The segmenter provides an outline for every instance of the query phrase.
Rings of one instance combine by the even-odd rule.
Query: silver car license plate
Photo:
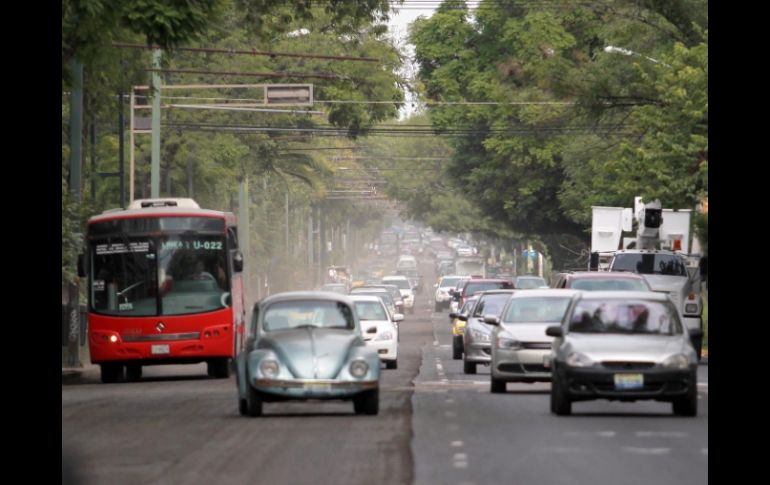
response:
[[[615,374],[614,376],[615,390],[627,390],[642,389],[644,385],[643,374],[638,373],[636,374]]]

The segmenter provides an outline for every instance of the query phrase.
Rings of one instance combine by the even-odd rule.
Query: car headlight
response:
[[[364,377],[368,371],[369,367],[365,361],[361,360],[354,360],[350,365],[350,372],[353,377],[360,378]]]
[[[698,305],[693,303],[691,303],[685,305],[685,313],[692,314],[697,313],[698,311]]]
[[[589,357],[584,354],[577,352],[573,352],[567,357],[566,362],[568,366],[575,367],[589,367],[594,365],[594,363]]]
[[[505,337],[497,337],[497,348],[501,349],[512,350],[518,350],[522,348],[521,342],[513,338]]]
[[[377,336],[374,340],[380,341],[387,340],[391,340],[393,339],[393,335],[391,331],[385,331]]]
[[[687,358],[684,354],[675,354],[665,359],[662,364],[663,368],[678,369],[687,369],[689,365],[689,362]]]
[[[266,359],[261,362],[259,367],[262,374],[269,378],[275,378],[278,374],[280,369],[278,363],[274,360],[270,359]]]
[[[471,329],[471,335],[473,339],[479,342],[490,342],[490,336],[488,333],[480,331],[475,329]]]

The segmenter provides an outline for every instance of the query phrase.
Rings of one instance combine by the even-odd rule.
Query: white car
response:
[[[379,297],[373,296],[359,296],[351,295],[355,309],[361,323],[362,331],[366,345],[377,350],[380,360],[385,363],[388,369],[396,369],[398,356],[398,322],[403,320],[403,314],[395,314],[391,316]]]
[[[414,313],[414,292],[410,283],[406,276],[396,275],[398,276],[387,276],[381,279],[381,284],[394,284],[399,288],[404,304],[404,310],[412,314]]]
[[[441,278],[438,284],[435,285],[436,289],[435,298],[435,311],[438,312],[445,308],[449,308],[450,304],[453,299],[449,292],[450,290],[454,290],[457,284],[460,280],[469,279],[465,276],[448,275]]]

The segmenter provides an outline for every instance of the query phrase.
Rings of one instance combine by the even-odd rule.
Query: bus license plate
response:
[[[615,390],[627,390],[642,389],[644,385],[643,380],[643,374],[615,374],[614,376]]]
[[[304,385],[304,389],[306,390],[319,391],[326,391],[331,390],[331,384],[329,383],[305,383]]]
[[[154,355],[169,354],[170,352],[169,345],[152,345],[151,349],[151,353]]]

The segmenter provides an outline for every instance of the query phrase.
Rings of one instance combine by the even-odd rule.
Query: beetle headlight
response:
[[[698,305],[694,303],[690,303],[685,305],[685,313],[692,314],[697,313],[698,309]]]
[[[584,354],[577,352],[573,352],[567,357],[566,362],[568,366],[575,367],[589,367],[594,365],[594,363],[589,357]]]
[[[274,378],[278,375],[279,371],[279,367],[278,363],[274,360],[270,359],[266,359],[261,362],[259,367],[262,374],[266,377],[270,378]]]
[[[675,354],[665,359],[662,364],[663,367],[673,369],[687,369],[689,365],[689,362],[687,358],[684,354]]]
[[[354,360],[350,365],[350,373],[353,377],[360,378],[364,377],[368,371],[369,367],[365,361],[361,360]]]

